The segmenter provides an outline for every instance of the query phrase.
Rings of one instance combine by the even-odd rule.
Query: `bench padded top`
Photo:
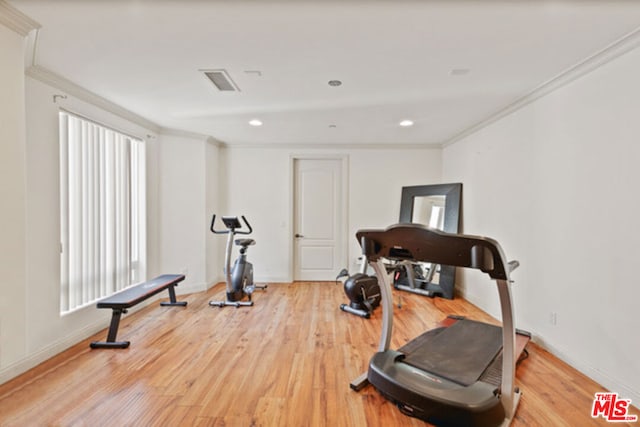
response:
[[[185,275],[166,274],[157,277],[149,281],[144,282],[124,290],[102,300],[97,303],[97,308],[107,308],[122,309],[129,308],[150,297],[164,290],[170,286],[175,285],[185,279]]]

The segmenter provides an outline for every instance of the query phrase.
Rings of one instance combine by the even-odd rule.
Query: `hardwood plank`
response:
[[[209,308],[208,301],[219,296],[224,287],[180,298],[189,302],[188,308],[177,310],[153,304],[122,319],[119,336],[132,342],[131,347],[124,350],[88,350],[88,342],[104,336],[104,331],[84,341],[17,378],[0,386],[0,426],[99,426],[103,425],[292,426],[421,426],[426,424],[402,414],[370,386],[358,393],[349,389],[349,382],[366,370],[369,358],[377,350],[381,317],[380,309],[368,320],[342,312],[338,305],[345,301],[341,285],[328,282],[270,284],[266,292],[256,291],[254,308]],[[524,393],[512,426],[570,426],[608,425],[604,419],[591,419],[590,412],[594,393],[604,389],[534,344],[528,344],[530,356],[519,368],[517,383]],[[460,314],[476,320],[495,322],[492,318],[464,300],[431,299],[407,293],[395,293],[393,298],[403,306],[396,310],[393,346],[398,348],[425,330],[433,327],[449,314]]]

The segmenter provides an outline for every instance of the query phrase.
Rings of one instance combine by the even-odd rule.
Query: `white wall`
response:
[[[443,179],[464,182],[464,229],[466,233],[488,235],[500,241],[508,257],[519,259],[522,266],[513,273],[518,326],[532,331],[538,341],[603,385],[636,402],[640,401],[640,347],[637,312],[640,295],[637,270],[640,236],[638,221],[640,198],[637,186],[640,181],[640,119],[640,49],[636,49],[443,150]],[[475,286],[477,276],[465,275],[466,297],[497,316],[497,298],[494,290],[484,286]]]
[[[221,149],[218,142],[209,137],[181,132],[163,130],[152,146],[156,155],[154,167],[153,153],[147,153],[147,160],[155,170],[149,174],[148,185],[156,189],[156,201],[150,201],[150,206],[157,206],[148,214],[150,241],[155,238],[159,256],[156,270],[158,274],[165,273],[185,274],[188,278],[175,290],[179,294],[203,291],[223,279],[221,255],[223,256],[218,240],[209,232],[210,216],[222,202],[224,183],[221,179]],[[152,225],[153,221],[157,222],[156,227]]]
[[[441,157],[442,153],[440,149],[379,149],[377,150],[353,150],[348,153],[350,158],[349,197],[349,230],[348,237],[350,244],[349,249],[350,271],[354,272],[358,267],[354,264],[356,259],[361,255],[361,248],[354,235],[359,229],[380,227],[384,228],[399,221],[401,191],[403,186],[425,185],[442,183],[441,176]]]
[[[0,371],[14,363],[24,356],[26,350],[27,328],[25,316],[26,298],[25,288],[26,280],[26,211],[25,114],[23,59],[24,38],[0,24],[0,101],[0,169],[0,198],[2,205],[0,212],[0,275],[3,282],[0,288]]]
[[[359,228],[372,227],[385,227],[398,221],[402,186],[440,183],[441,167],[441,151],[437,149],[377,149],[307,150],[284,148],[254,148],[232,147],[222,150],[225,190],[222,205],[214,210],[220,214],[245,215],[253,225],[256,245],[251,247],[249,260],[254,264],[256,281],[286,282],[292,280],[292,187],[292,156],[326,155],[346,155],[348,159],[348,224],[349,260],[353,262],[361,253],[354,234]]]
[[[207,220],[206,213],[206,183],[207,143],[206,138],[169,134],[161,134],[159,145],[159,209],[155,212],[150,212],[149,215],[156,215],[161,219],[159,232],[161,253],[159,269],[164,273],[186,274],[187,280],[176,289],[181,293],[188,291],[200,291],[206,289],[207,248],[206,243]]]

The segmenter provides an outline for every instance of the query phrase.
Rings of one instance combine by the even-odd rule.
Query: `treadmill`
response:
[[[449,426],[508,426],[514,417],[521,393],[515,385],[516,363],[527,354],[525,349],[531,334],[515,329],[509,274],[519,265],[517,261],[507,262],[501,247],[495,240],[484,237],[447,233],[418,224],[397,224],[382,230],[359,230],[356,235],[366,257],[379,279],[382,297],[382,330],[378,351],[370,360],[368,371],[350,383],[351,388],[358,391],[370,383],[386,398],[395,403],[402,412],[436,425]],[[392,289],[383,261],[388,259],[400,261],[415,261],[478,269],[496,280],[502,315],[502,327],[450,315],[435,329],[428,331],[396,350],[389,349],[392,334],[393,312]]]

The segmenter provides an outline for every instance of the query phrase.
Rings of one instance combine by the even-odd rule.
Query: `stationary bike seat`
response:
[[[255,244],[255,240],[253,239],[237,239],[233,242],[235,242],[235,244],[243,247],[246,247],[250,245],[254,245]]]

